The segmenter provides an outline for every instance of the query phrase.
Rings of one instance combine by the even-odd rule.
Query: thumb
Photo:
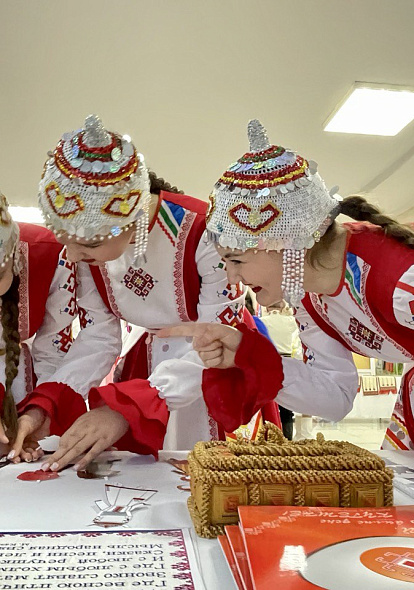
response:
[[[29,421],[26,420],[18,422],[18,429],[17,433],[16,438],[12,446],[11,452],[9,453],[8,457],[11,458],[17,457],[21,453],[24,442],[27,436],[33,432],[32,426]]]

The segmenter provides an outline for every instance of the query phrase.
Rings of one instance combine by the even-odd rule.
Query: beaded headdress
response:
[[[19,241],[19,228],[16,222],[14,222],[8,210],[8,203],[6,198],[0,191],[0,267],[4,268],[10,259],[14,258],[13,270],[14,274],[18,274],[19,266],[17,256],[15,256],[17,245]]]
[[[303,280],[305,250],[311,248],[323,235],[339,211],[338,202],[341,198],[335,195],[337,186],[329,192],[317,171],[317,163],[306,160],[291,150],[270,144],[265,130],[258,120],[251,120],[248,125],[250,151],[229,166],[216,184],[209,198],[209,209],[207,215],[207,227],[209,239],[223,247],[242,250],[259,249],[283,251],[283,272],[282,287],[285,299],[292,305],[298,305],[304,295]]]
[[[129,137],[107,131],[97,115],[90,115],[85,119],[85,128],[64,134],[53,153],[46,162],[43,175],[39,185],[39,205],[45,218],[47,227],[51,228],[57,236],[64,232],[78,240],[88,241],[97,237],[101,239],[115,237],[136,224],[135,251],[135,264],[140,265],[145,259],[145,253],[148,236],[148,211],[150,200],[150,183],[143,156],[137,152]]]

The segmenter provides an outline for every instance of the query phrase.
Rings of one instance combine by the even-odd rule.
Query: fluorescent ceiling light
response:
[[[9,206],[9,210],[10,214],[14,220],[20,222],[24,222],[36,224],[44,224],[44,220],[42,215],[40,211],[37,207]]]
[[[396,86],[385,86],[377,84],[356,83],[350,93],[329,118],[325,125],[324,130],[330,132],[362,134],[388,136],[394,136],[414,119],[414,89]]]

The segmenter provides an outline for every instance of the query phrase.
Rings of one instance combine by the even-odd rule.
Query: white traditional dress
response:
[[[133,269],[134,244],[130,244],[122,256],[101,266],[90,266],[85,263],[78,263],[78,292],[82,329],[54,379],[89,399],[91,409],[103,401],[113,409],[123,414],[130,424],[130,430],[117,446],[141,453],[156,452],[162,447],[170,449],[189,449],[198,441],[219,438],[219,426],[212,416],[214,408],[206,407],[201,387],[203,366],[190,341],[183,338],[161,340],[146,333],[128,353],[118,382],[97,388],[121,354],[121,319],[133,326],[140,326],[150,331],[187,321],[219,322],[234,325],[242,320],[244,309],[244,295],[241,288],[228,285],[224,265],[213,246],[205,238],[205,203],[183,195],[161,192],[158,207],[150,228],[146,257],[148,262],[141,268]]]
[[[341,283],[335,293],[328,295],[306,294],[296,312],[304,354],[304,362],[282,357],[263,338],[242,328],[245,333],[236,356],[236,368],[223,372],[222,376],[214,369],[206,371],[203,379],[204,393],[219,401],[224,416],[231,409],[245,423],[257,407],[275,397],[280,405],[297,412],[319,416],[334,421],[340,420],[351,410],[358,387],[358,376],[351,352],[391,362],[407,363],[408,368],[414,361],[414,250],[387,236],[376,226],[355,223],[347,225],[348,239]],[[412,416],[414,401],[414,378],[412,371],[405,375],[385,444],[397,448],[414,448],[414,421]],[[231,382],[232,396],[227,393]]]
[[[66,250],[56,240],[52,232],[39,226],[22,223],[18,225],[20,230],[20,240],[18,246],[18,254],[20,262],[19,309],[19,329],[21,345],[18,373],[12,384],[11,390],[19,410],[26,408],[28,399],[36,384],[41,392],[42,384],[49,381],[65,357],[72,343],[71,324],[76,315],[75,266],[66,260]],[[52,425],[53,432],[61,432],[68,428],[75,418],[85,411],[85,405],[79,396],[61,398],[58,410],[52,412],[55,419]],[[5,354],[0,356],[0,384],[3,395],[5,380]],[[40,403],[48,413],[51,409],[50,402]],[[5,351],[5,343],[1,335],[0,347]]]

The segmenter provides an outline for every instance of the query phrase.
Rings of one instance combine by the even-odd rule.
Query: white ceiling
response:
[[[205,199],[225,167],[248,150],[245,128],[249,118],[260,118],[267,128],[271,141],[296,149],[305,157],[319,161],[319,170],[329,185],[339,184],[341,195],[363,190],[390,213],[402,216],[414,206],[413,170],[414,156],[414,123],[392,138],[331,134],[323,132],[324,121],[356,80],[414,86],[414,0],[19,0],[0,0],[0,188],[14,205],[36,205],[37,185],[47,151],[54,147],[63,132],[82,126],[85,115],[95,111],[110,129],[131,135],[140,151],[145,154],[148,166],[192,195]]]

